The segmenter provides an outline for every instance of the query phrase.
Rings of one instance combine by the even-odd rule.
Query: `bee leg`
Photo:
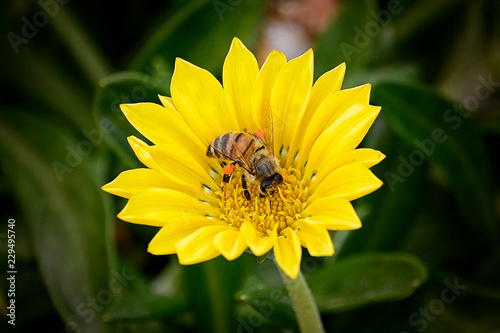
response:
[[[242,175],[241,180],[242,186],[244,191],[244,195],[246,199],[246,200],[250,201],[251,199],[250,193],[249,193],[248,189],[245,175]]]
[[[233,173],[235,169],[235,164],[233,161],[233,163],[225,165],[223,168],[223,173],[224,173],[223,177],[223,181],[224,183],[228,183],[230,179],[230,177]]]

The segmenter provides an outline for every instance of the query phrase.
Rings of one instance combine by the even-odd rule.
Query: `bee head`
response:
[[[276,173],[264,180],[260,185],[260,192],[265,195],[271,195],[275,193],[280,185],[283,183],[283,178],[281,174],[277,173]]]

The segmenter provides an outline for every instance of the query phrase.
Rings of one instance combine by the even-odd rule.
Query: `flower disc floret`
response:
[[[280,173],[285,180],[276,193],[268,196],[260,196],[258,188],[259,184],[249,183],[248,188],[251,200],[247,200],[244,195],[244,190],[241,181],[242,171],[236,171],[231,178],[229,183],[225,184],[219,194],[221,198],[220,204],[222,212],[220,218],[228,223],[228,225],[239,229],[245,221],[249,222],[260,232],[266,235],[270,234],[272,230],[276,228],[279,235],[286,227],[297,228],[295,222],[302,217],[301,213],[305,207],[308,196],[308,188],[304,186],[304,182],[302,181],[300,171],[292,168],[281,169]]]

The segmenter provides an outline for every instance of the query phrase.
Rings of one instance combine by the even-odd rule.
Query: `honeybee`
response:
[[[280,166],[278,161],[274,155],[274,147],[272,139],[272,115],[269,125],[259,130],[252,134],[245,132],[231,132],[223,134],[216,138],[209,144],[206,154],[209,157],[214,158],[220,161],[233,161],[229,164],[225,165],[223,169],[224,175],[223,182],[228,182],[236,164],[245,170],[244,175],[240,178],[246,199],[250,201],[250,194],[247,188],[246,178],[251,182],[259,185],[259,191],[261,196],[265,196],[274,194],[283,182],[283,177],[279,172]]]

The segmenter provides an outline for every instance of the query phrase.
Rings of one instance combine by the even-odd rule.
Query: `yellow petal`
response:
[[[150,168],[163,172],[167,178],[184,185],[188,184],[194,188],[203,190],[207,187],[201,184],[205,184],[214,191],[222,179],[222,169],[219,163],[214,159],[208,158],[204,154],[194,154],[188,151],[180,149],[175,144],[150,146],[132,135],[128,140],[134,152],[141,162]],[[180,168],[176,170],[175,166]]]
[[[294,133],[288,156],[287,166],[291,164],[297,150],[311,119],[320,105],[321,105],[325,98],[335,93],[340,90],[343,80],[345,72],[345,62],[335,68],[323,74],[314,84],[311,90],[307,105],[300,116],[300,120]]]
[[[137,157],[138,157],[139,161],[149,168],[152,169],[156,170],[161,171],[160,169],[151,157],[147,149],[149,146],[141,140],[134,136],[129,136],[127,139],[132,149]]]
[[[163,172],[167,178],[171,179],[183,185],[188,185],[197,190],[201,190],[211,195],[220,188],[217,183],[213,178],[220,178],[215,170],[209,168],[207,164],[203,166],[199,164],[197,160],[195,160],[193,155],[184,150],[180,149],[174,145],[163,145],[149,146],[140,140],[134,137],[130,137],[129,142],[137,156],[142,160],[144,159],[150,166],[156,170]],[[205,156],[205,160],[209,160]],[[218,169],[221,169],[219,164]]]
[[[276,50],[274,50],[269,54],[258,75],[256,80],[252,94],[252,112],[255,123],[261,128],[267,124],[261,123],[261,111],[270,104],[271,96],[276,77],[282,68],[286,63],[286,56],[282,53]],[[264,120],[269,122],[269,118]]]
[[[290,278],[295,279],[299,273],[301,258],[302,249],[301,248],[300,242],[294,230],[288,227],[281,231],[278,239],[274,248],[277,263],[281,268]]]
[[[148,151],[155,162],[163,171],[178,182],[188,184],[198,189],[206,189],[209,194],[219,190],[219,187],[214,180],[210,178],[208,171],[198,164],[190,154],[185,151],[181,150],[174,146],[158,145],[156,146],[148,147]]]
[[[330,230],[348,230],[359,229],[361,226],[361,222],[352,205],[349,201],[343,198],[333,197],[327,197],[325,198],[320,198],[313,201],[303,210],[301,214],[304,218],[302,220],[310,224],[316,224],[324,227]]]
[[[228,230],[229,226],[227,225],[214,225],[201,228],[196,231],[176,244],[176,251],[180,264],[186,265],[195,264],[215,258],[220,254],[214,243],[214,239],[218,233]]]
[[[325,73],[321,76],[318,79],[314,84],[311,90],[311,94],[308,102],[306,110],[313,112],[318,108],[325,98],[334,93],[340,90],[344,78],[346,66],[344,62],[333,69]]]
[[[237,258],[244,252],[247,247],[247,245],[242,232],[236,229],[230,229],[218,233],[214,239],[214,243],[216,247],[223,256],[228,260],[233,260]]]
[[[144,102],[144,103],[125,104],[121,104],[120,107],[128,121],[142,134],[149,140],[154,143],[159,143],[164,141],[165,130],[163,124],[168,123],[168,113],[162,106],[155,103]]]
[[[317,186],[308,200],[309,204],[320,198],[329,197],[339,197],[351,201],[370,193],[381,187],[382,181],[375,176],[368,168],[359,164],[354,164],[341,167],[335,170],[322,181]]]
[[[221,134],[228,132],[239,130],[234,114],[230,112],[222,86],[212,74],[205,70],[189,63],[177,57],[174,72],[171,83],[171,93],[175,108],[195,134],[200,138],[202,142],[208,144],[215,138]]]
[[[269,235],[266,235],[256,229],[252,224],[248,222],[244,222],[240,228],[240,231],[243,235],[246,242],[251,250],[256,256],[260,256],[264,255],[270,251],[275,244],[277,237],[277,226],[272,230]]]
[[[367,148],[360,148],[348,152],[339,157],[338,166],[352,164],[360,164],[368,168],[369,168],[377,164],[385,158],[385,155],[379,151]]]
[[[158,95],[158,97],[165,108],[173,108],[175,111],[174,102],[173,104],[173,99],[171,97],[160,95]]]
[[[156,144],[176,144],[194,153],[203,154],[206,148],[194,133],[186,124],[182,118],[170,104],[164,103],[165,107],[152,103],[139,103],[135,104],[122,104],[121,108],[130,123],[141,133],[152,142]],[[160,99],[165,98],[160,95]]]
[[[353,164],[360,164],[368,168],[370,168],[377,164],[385,158],[385,155],[379,151],[367,148],[360,148],[357,149],[338,154],[335,159],[329,161],[328,164],[327,170],[333,170],[344,165]]]
[[[330,236],[327,230],[322,226],[318,225],[310,224],[306,222],[299,222],[299,231],[297,232],[297,236],[301,243],[301,245],[307,248],[310,255],[315,256],[330,256],[334,254],[334,249],[332,241]]]
[[[370,85],[369,84],[354,88],[342,90],[328,96],[317,108],[308,123],[305,123],[305,119],[300,122],[304,125],[303,129],[297,131],[298,139],[297,148],[292,152],[293,157],[299,150],[298,157],[297,166],[302,167],[308,159],[311,148],[321,134],[339,118],[351,108],[355,104],[365,105],[368,106],[368,102],[364,102],[370,91]]]
[[[109,193],[125,198],[129,198],[134,194],[142,190],[149,188],[168,188],[169,182],[163,173],[151,169],[142,168],[138,169],[133,169],[122,172],[116,179],[102,187],[103,190]]]
[[[288,62],[283,67],[276,78],[270,101],[273,112],[274,126],[274,150],[279,160],[282,160],[282,164],[284,165],[290,143],[301,113],[307,102],[313,79],[313,53],[311,49],[301,56]]]
[[[201,201],[185,193],[169,189],[150,188],[133,194],[124,208],[118,215],[119,218],[125,221],[139,224],[143,224],[155,226],[162,226],[174,218],[183,217],[187,220],[193,216],[203,216],[207,215],[218,219],[220,212],[219,208]]]
[[[203,216],[192,216],[191,218],[187,219],[180,217],[173,219],[164,225],[151,241],[148,246],[148,252],[157,255],[162,255],[173,254],[177,251],[175,247],[176,243],[187,237],[202,227],[218,224],[223,225],[223,223]]]
[[[168,118],[165,123],[162,123],[162,127],[164,128],[163,139],[161,142],[154,142],[158,144],[173,144],[183,148],[194,156],[199,156],[204,159],[207,148],[207,144],[201,141],[186,123],[179,113],[175,109],[172,103],[172,99],[164,96],[159,95],[159,98],[168,114]],[[160,121],[157,118],[156,121]],[[200,157],[198,160],[201,161]]]
[[[256,126],[253,120],[251,109],[253,87],[259,72],[257,61],[254,56],[242,43],[238,38],[234,38],[231,45],[229,52],[225,60],[223,68],[223,81],[224,91],[230,108],[237,118],[240,128],[255,129]]]
[[[208,163],[204,169],[197,164],[192,155],[186,157],[187,152],[180,153],[172,158],[161,153],[155,153],[162,149],[169,150],[170,154],[174,151],[179,151],[177,147],[166,148],[165,146],[149,146],[141,140],[131,135],[128,140],[134,152],[141,162],[152,169],[161,172],[167,180],[169,185],[164,187],[191,194],[192,196],[212,203],[214,199],[214,193],[217,189],[222,177],[220,174],[222,170],[219,164],[212,167],[208,167]],[[160,167],[150,154],[153,154],[158,162],[162,164]],[[179,169],[171,168],[180,165]],[[205,169],[210,173],[208,177]]]
[[[376,107],[368,105],[355,104],[345,112],[330,126],[321,134],[312,147],[307,163],[304,174],[304,178],[306,182],[314,177],[317,184],[329,174],[337,167],[339,156],[348,151],[353,150],[357,147],[364,137],[380,111],[380,107]]]

